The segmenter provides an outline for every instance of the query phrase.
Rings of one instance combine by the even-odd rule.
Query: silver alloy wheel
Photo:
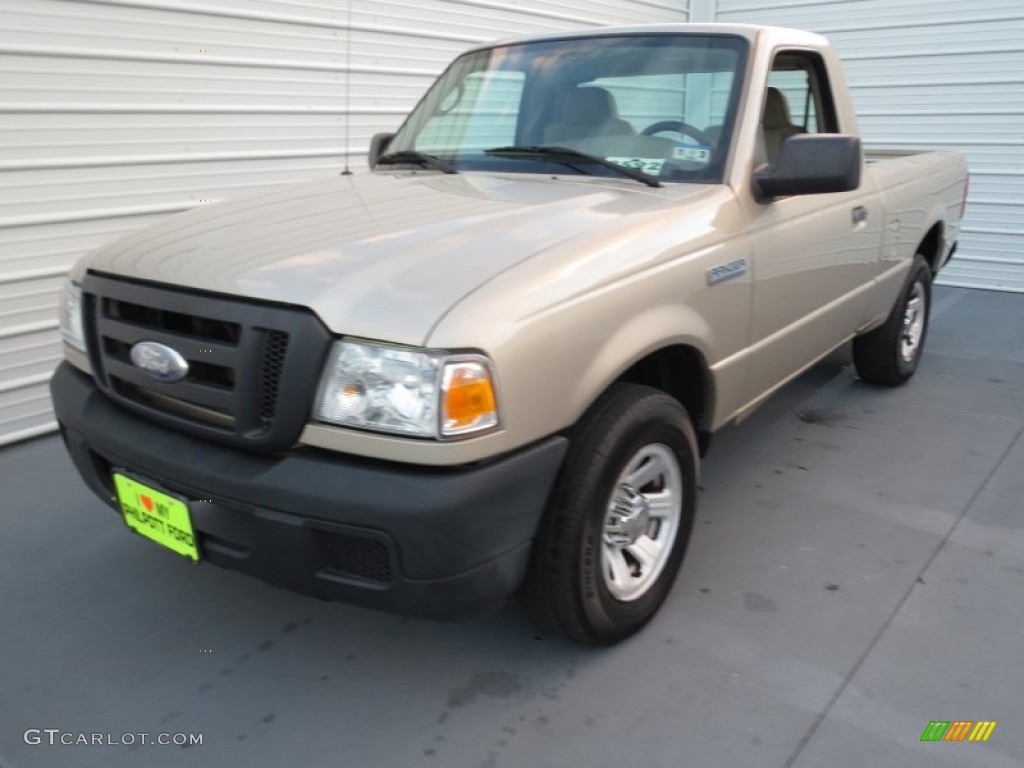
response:
[[[912,362],[918,354],[924,330],[927,313],[927,295],[923,285],[920,281],[916,281],[906,304],[900,338],[900,354],[903,362],[908,363]]]
[[[683,485],[682,474],[676,454],[667,446],[659,443],[644,446],[628,461],[616,482],[607,506],[601,553],[601,570],[607,591],[617,600],[627,602],[638,600],[655,584],[669,559],[680,521],[683,501]]]

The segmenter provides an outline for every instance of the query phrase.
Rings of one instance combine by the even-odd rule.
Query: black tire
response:
[[[697,440],[689,418],[679,402],[658,390],[645,386],[621,383],[613,386],[593,405],[572,432],[570,448],[536,537],[524,593],[528,611],[543,630],[589,645],[611,645],[638,631],[655,615],[668,594],[681,565],[693,523],[698,477]],[[662,501],[660,509],[678,509],[678,515],[643,517],[622,525],[648,526],[638,538],[660,548],[656,566],[645,572],[640,560],[629,561],[630,544],[617,549],[610,536],[608,525],[626,519],[613,516],[609,504],[630,492],[623,480],[625,469],[636,466],[634,477],[666,470],[638,488],[643,500],[638,504],[645,509],[648,501],[643,489],[680,503]],[[618,552],[631,571],[616,584],[609,552]],[[625,600],[612,595],[608,582],[621,593],[646,583],[646,588]]]
[[[869,383],[887,386],[899,386],[907,382],[917,369],[926,341],[930,314],[932,274],[929,266],[921,255],[916,255],[906,283],[885,323],[877,328],[853,340],[853,356],[855,368],[860,378]],[[914,329],[908,326],[908,306],[914,301],[918,302],[915,318],[919,316],[923,324],[915,335],[910,332]],[[908,346],[912,343],[912,353],[908,354]]]

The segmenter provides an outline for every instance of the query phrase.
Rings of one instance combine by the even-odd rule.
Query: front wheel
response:
[[[855,339],[853,343],[853,356],[855,368],[860,378],[867,382],[887,386],[899,386],[909,380],[916,370],[923,351],[927,333],[930,310],[932,275],[930,267],[921,255],[916,255],[909,278],[886,322],[881,326]]]
[[[676,400],[653,388],[632,384],[617,384],[598,400],[574,430],[568,456],[550,500],[536,540],[525,592],[530,613],[544,628],[585,644],[606,645],[618,642],[639,630],[653,617],[665,599],[680,568],[693,523],[697,483],[697,442],[688,414]]]

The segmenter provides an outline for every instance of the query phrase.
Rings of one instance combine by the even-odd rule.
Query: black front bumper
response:
[[[64,362],[51,380],[51,393],[63,436],[72,460],[90,489],[116,509],[111,469],[124,468],[157,486],[188,499],[203,561],[246,573],[293,591],[411,615],[444,618],[472,615],[501,604],[524,577],[531,542],[567,446],[565,438],[553,437],[493,461],[467,467],[433,468],[371,460],[307,448],[281,456],[262,455],[192,437],[146,421],[111,403],[86,375]]]

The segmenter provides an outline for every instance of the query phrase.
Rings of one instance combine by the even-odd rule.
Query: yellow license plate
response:
[[[169,549],[194,561],[199,561],[199,552],[188,506],[185,502],[119,473],[114,473],[113,477],[122,513],[128,527],[143,536]]]

